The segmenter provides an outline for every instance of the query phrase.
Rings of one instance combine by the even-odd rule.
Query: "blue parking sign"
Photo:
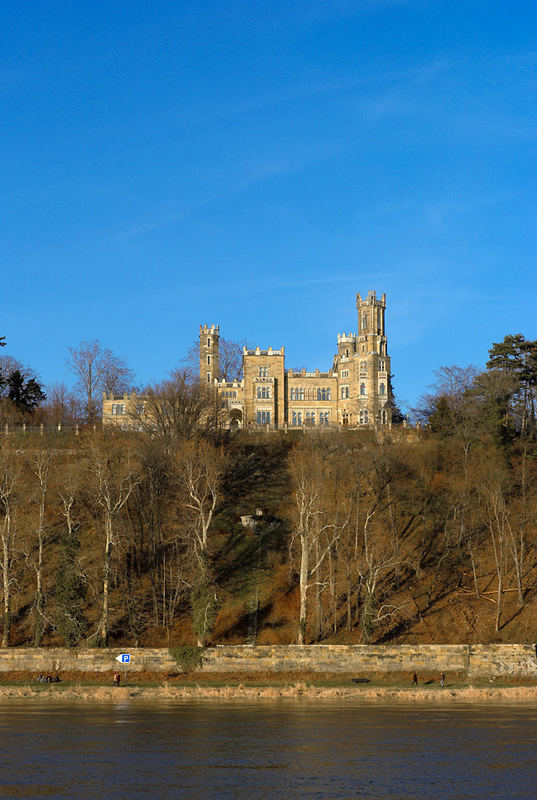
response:
[[[123,653],[116,657],[116,660],[121,663],[125,664],[129,664],[131,659],[131,655],[129,654]]]

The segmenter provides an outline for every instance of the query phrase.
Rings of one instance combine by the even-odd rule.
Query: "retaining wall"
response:
[[[385,645],[331,645],[219,646],[205,649],[201,670],[206,673],[217,672],[229,673],[246,672],[298,672],[351,673],[359,676],[382,672],[445,671],[462,672],[472,676],[509,676],[537,675],[536,646],[519,644],[497,644],[493,645]],[[122,651],[118,649],[20,648],[0,648],[0,672],[20,671],[43,672],[79,671],[84,672],[108,672],[118,665],[114,658]],[[123,652],[130,652],[132,661],[130,669],[134,671],[179,672],[179,668],[167,649],[137,648],[125,648]]]

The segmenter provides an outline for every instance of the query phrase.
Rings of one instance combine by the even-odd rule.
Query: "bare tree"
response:
[[[12,620],[11,611],[11,596],[13,549],[15,533],[14,528],[14,510],[19,477],[19,469],[16,452],[7,440],[0,443],[0,514],[2,515],[0,533],[2,545],[1,563],[3,583],[3,624],[2,647],[7,647],[10,643],[11,624]]]
[[[48,418],[49,422],[56,426],[61,426],[65,424],[72,423],[81,416],[80,402],[70,391],[64,382],[58,382],[47,388],[47,402],[45,406],[45,412]]]
[[[224,465],[224,453],[205,440],[199,440],[185,442],[178,454],[177,473],[180,503],[184,511],[184,532],[189,548],[193,555],[195,568],[191,595],[194,615],[194,629],[198,636],[198,646],[203,646],[206,638],[212,628],[217,608],[217,595],[210,571],[208,555],[209,533],[219,495]]]
[[[123,358],[114,355],[111,350],[103,348],[96,338],[93,342],[83,342],[76,348],[69,348],[70,357],[67,362],[71,371],[76,378],[75,388],[84,405],[86,417],[89,422],[95,421],[99,415],[102,392],[115,393],[124,393],[131,389],[134,375]]]
[[[224,410],[223,403],[211,389],[200,385],[189,370],[175,370],[172,374],[171,378],[153,387],[149,387],[144,390],[144,399],[132,413],[136,426],[153,434],[162,437],[171,443],[191,439],[199,436],[216,434],[223,419]]]
[[[485,480],[482,486],[482,492],[485,509],[485,517],[493,552],[497,579],[495,626],[496,633],[500,630],[504,584],[504,579],[506,571],[506,559],[508,543],[508,528],[505,504],[500,484],[493,478]]]
[[[35,536],[37,543],[37,555],[28,559],[32,564],[36,577],[35,602],[34,640],[34,646],[41,647],[45,619],[44,606],[43,579],[43,557],[46,534],[45,517],[46,506],[52,456],[51,450],[44,448],[39,448],[33,453],[30,465],[35,481],[35,500],[37,504],[37,523],[35,529]]]
[[[308,607],[308,591],[312,586],[320,583],[322,565],[335,542],[337,527],[327,520],[327,500],[325,490],[326,463],[321,450],[321,444],[309,439],[292,450],[289,459],[289,468],[294,491],[295,507],[293,532],[291,542],[291,549],[298,543],[299,557],[299,593],[300,599],[298,637],[298,644],[305,644]]]
[[[111,432],[99,437],[92,437],[88,446],[89,470],[93,480],[94,494],[94,502],[101,512],[104,532],[102,574],[102,612],[97,631],[93,636],[98,636],[101,644],[106,646],[108,642],[109,628],[109,602],[112,547],[118,544],[117,519],[132,493],[141,480],[138,464],[125,440]]]

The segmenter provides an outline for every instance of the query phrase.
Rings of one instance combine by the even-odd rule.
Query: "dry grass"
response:
[[[537,685],[504,686],[448,685],[443,689],[439,686],[413,688],[406,686],[384,686],[356,685],[332,687],[314,686],[301,681],[281,686],[246,686],[241,683],[235,686],[183,685],[173,685],[167,680],[156,686],[84,686],[79,684],[42,686],[22,685],[0,686],[0,701],[27,700],[50,702],[73,701],[106,703],[120,701],[169,701],[195,699],[248,700],[310,699],[321,700],[356,700],[368,703],[383,702],[423,703],[475,702],[524,702],[537,700]]]

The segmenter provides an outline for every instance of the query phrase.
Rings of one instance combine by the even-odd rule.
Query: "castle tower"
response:
[[[211,325],[200,325],[200,329],[199,333],[200,339],[199,345],[200,363],[200,383],[208,385],[213,385],[215,379],[219,380],[219,326]]]
[[[338,348],[338,359],[352,358],[357,351],[357,337],[355,333],[346,333],[338,334],[337,340]]]
[[[363,299],[358,293],[356,304],[358,315],[357,357],[359,360],[359,373],[357,390],[358,412],[358,423],[372,426],[389,425],[391,420],[390,358],[387,352],[387,339],[385,331],[385,320],[386,298],[385,292],[378,300],[374,291],[369,291],[367,297]]]

